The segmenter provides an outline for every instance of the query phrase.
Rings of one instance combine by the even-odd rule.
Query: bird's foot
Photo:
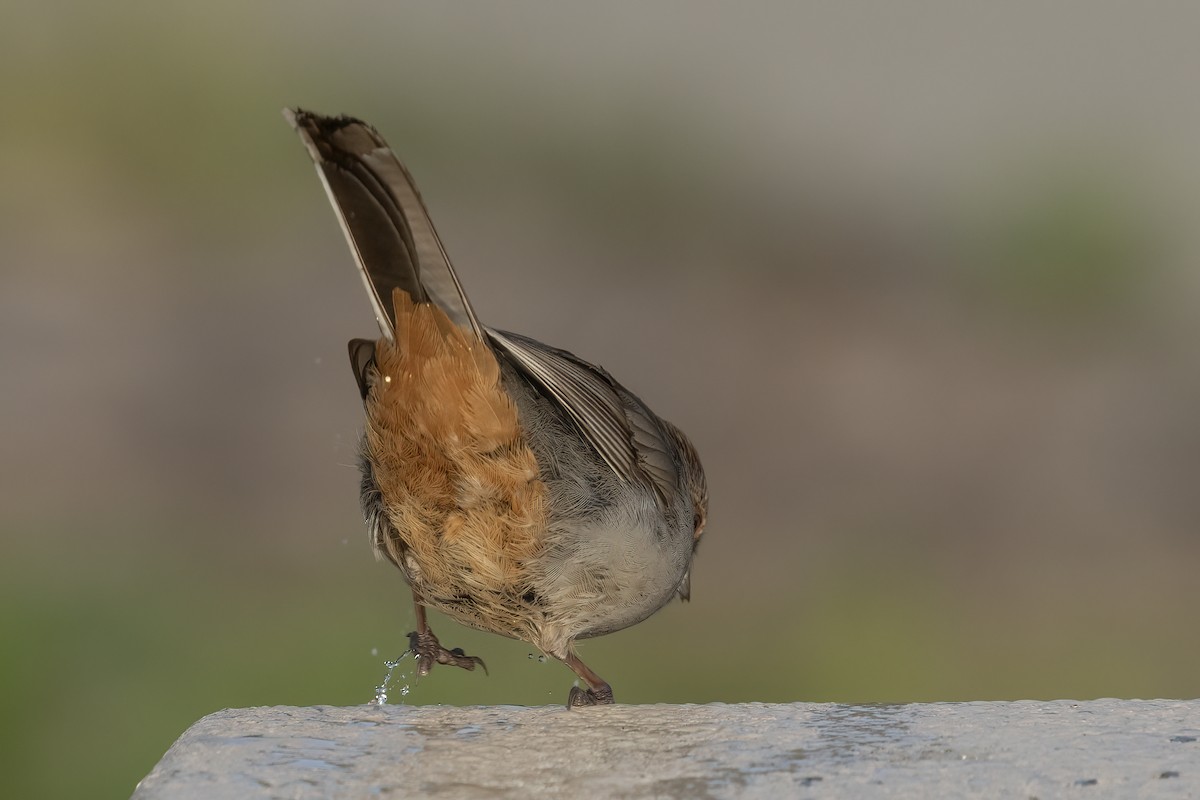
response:
[[[598,705],[614,704],[613,691],[609,685],[603,684],[597,688],[584,689],[577,685],[572,687],[569,696],[567,706],[569,708]]]
[[[409,642],[409,652],[413,653],[417,660],[417,672],[419,676],[425,676],[430,672],[434,663],[456,666],[473,672],[477,664],[487,674],[487,668],[481,657],[467,656],[461,648],[447,649],[441,646],[439,641],[430,629],[423,633],[415,631],[408,634]]]

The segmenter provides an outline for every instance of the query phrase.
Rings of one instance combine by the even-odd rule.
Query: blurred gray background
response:
[[[361,116],[377,126],[411,167],[480,316],[599,362],[694,438],[710,475],[711,514],[688,605],[673,605],[639,627],[584,644],[582,654],[626,702],[864,701],[1197,696],[1200,404],[1200,95],[1200,11],[1187,3],[868,3],[229,3],[205,3],[9,3],[0,10],[0,442],[0,767],[14,796],[126,796],[175,737],[198,716],[231,705],[366,703],[414,622],[401,576],[372,559],[357,507],[356,447],[361,415],[344,341],[373,333],[373,321],[343,239],[302,146],[278,113],[285,104]],[[444,642],[487,658],[491,677],[441,669],[392,699],[415,703],[562,703],[573,675],[521,645],[433,620]]]

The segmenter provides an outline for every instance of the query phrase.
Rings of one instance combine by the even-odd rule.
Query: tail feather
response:
[[[471,330],[480,340],[487,340],[448,258],[410,174],[382,138],[371,126],[349,116],[326,117],[297,109],[286,109],[283,113],[302,138],[316,166],[357,263],[383,335],[392,340],[396,318],[392,291],[400,288],[416,302],[431,301],[440,307],[455,324]]]

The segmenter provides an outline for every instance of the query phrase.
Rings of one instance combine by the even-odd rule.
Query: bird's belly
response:
[[[660,536],[660,532],[643,526],[601,526],[573,527],[564,531],[551,531],[546,548],[536,568],[539,578],[536,584],[545,613],[547,631],[570,638],[585,638],[617,631],[642,621],[667,604],[674,595],[690,563],[692,543],[679,536]]]

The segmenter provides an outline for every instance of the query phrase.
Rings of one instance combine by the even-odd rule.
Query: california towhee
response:
[[[376,552],[400,568],[413,592],[418,629],[408,636],[422,676],[436,663],[472,669],[483,660],[442,647],[427,623],[425,608],[430,606],[471,627],[527,641],[570,667],[588,688],[572,687],[568,706],[612,703],[612,688],[576,657],[573,640],[614,632],[646,619],[676,595],[688,600],[692,558],[706,522],[707,486],[699,457],[687,438],[599,367],[530,338],[484,326],[474,314],[409,173],[375,130],[359,120],[288,110],[285,114],[305,143],[333,205],[363,278],[383,337],[376,341],[352,339],[348,351],[367,414],[361,461],[361,503]]]

